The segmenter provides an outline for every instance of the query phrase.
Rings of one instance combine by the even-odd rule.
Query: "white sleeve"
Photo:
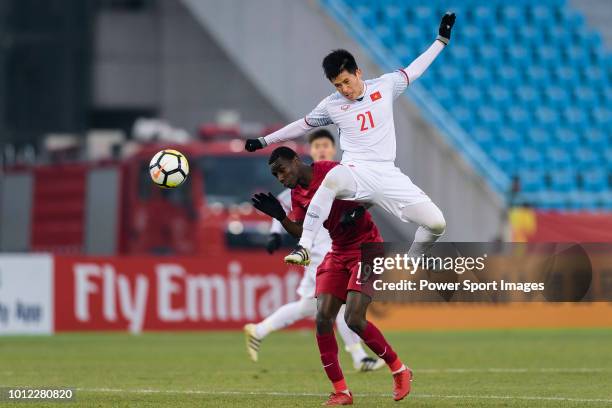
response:
[[[408,77],[406,73],[403,69],[401,69],[394,72],[385,74],[380,77],[388,82],[392,88],[393,94],[394,99],[401,95],[408,86]]]
[[[281,204],[281,205],[288,215],[291,211],[291,189],[286,189],[277,196],[277,198]],[[276,233],[279,234],[283,233],[285,230],[280,221],[273,219],[272,222],[269,233],[272,234]]]
[[[304,135],[311,127],[306,124],[304,119],[299,119],[272,133],[266,136],[259,139],[264,146],[289,140],[297,138]]]
[[[289,140],[302,136],[314,127],[325,126],[333,123],[326,108],[327,98],[325,98],[307,115],[302,119],[297,120],[287,125],[279,130],[259,139],[264,146]]]
[[[431,64],[444,48],[445,44],[440,40],[436,39],[432,45],[424,52],[418,57],[407,67],[404,70],[408,77],[409,83],[412,83],[420,77]]]
[[[304,121],[308,126],[312,127],[316,127],[329,125],[333,123],[332,119],[329,115],[327,108],[327,102],[329,97],[324,98],[309,114],[305,116]]]

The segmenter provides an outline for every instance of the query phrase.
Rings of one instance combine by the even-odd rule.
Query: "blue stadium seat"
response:
[[[478,110],[478,117],[480,122],[490,127],[497,127],[501,125],[502,121],[501,115],[498,109],[487,106],[481,106]]]
[[[550,44],[554,44],[557,50],[559,46],[563,47],[571,42],[571,32],[562,26],[557,25],[553,25],[548,27],[545,34],[546,41]]]
[[[531,121],[530,113],[525,108],[516,105],[512,105],[507,111],[507,115],[509,123],[515,129],[520,132],[524,132],[528,127]]]
[[[461,66],[468,67],[472,66],[474,58],[470,48],[466,46],[462,45],[457,45],[459,46],[453,48],[449,50],[449,55],[452,59],[454,64],[455,63]]]
[[[581,172],[580,176],[582,189],[586,191],[597,192],[605,191],[609,188],[608,184],[607,175],[607,170],[600,168],[594,168]]]
[[[492,80],[492,75],[491,70],[486,67],[482,65],[474,65],[467,70],[469,84],[481,84],[490,83]]]
[[[534,109],[539,104],[541,97],[537,87],[529,85],[522,85],[517,88],[515,92],[516,92],[519,104],[527,109]]]
[[[546,106],[540,106],[536,108],[535,117],[540,125],[548,128],[552,128],[557,124],[559,120],[559,116],[556,110]]]
[[[583,146],[575,149],[573,153],[575,158],[575,166],[580,169],[585,169],[592,168],[602,163],[601,158],[598,153],[591,148],[587,146]]]
[[[463,83],[463,74],[458,68],[454,67],[445,67],[445,69],[440,71],[439,75],[447,86],[456,87]]]
[[[510,100],[510,91],[506,87],[498,85],[493,85],[488,87],[487,91],[489,98],[490,102],[494,103],[497,107],[501,107],[507,105]]]
[[[490,44],[484,44],[478,48],[478,54],[477,52],[478,60],[484,65],[489,65],[491,66],[501,59],[501,52],[499,48],[494,46]]]
[[[604,106],[598,106],[594,108],[591,111],[593,123],[601,128],[604,129],[612,130],[608,128],[611,124],[612,118],[612,113],[608,107]]]
[[[501,65],[497,70],[497,74],[496,78],[502,81],[507,88],[513,89],[519,85],[520,77],[518,70],[513,66],[505,65]]]
[[[541,45],[535,49],[535,56],[534,63],[541,66],[545,66],[549,68],[554,68],[560,65],[561,61],[561,52],[558,47],[555,47],[551,45]]]
[[[563,115],[565,122],[567,126],[577,130],[582,129],[587,125],[587,116],[584,109],[576,106],[567,106],[563,111]]]
[[[468,107],[474,109],[482,103],[483,95],[479,87],[473,85],[465,84],[459,88],[458,93],[461,99],[463,104]]]
[[[598,104],[596,91],[591,87],[584,86],[580,86],[573,89],[575,101],[584,109],[590,109]]]
[[[558,86],[568,89],[579,84],[579,73],[577,68],[571,65],[562,64],[553,68],[554,77]]]
[[[509,46],[506,50],[507,54],[506,62],[515,65],[524,67],[530,65],[532,62],[531,58],[531,54],[528,49],[524,46],[520,44],[514,44]]]
[[[496,142],[493,136],[493,134],[489,128],[480,126],[473,127],[471,134],[472,138],[483,150],[488,151]]]
[[[532,170],[536,169],[541,171],[544,170],[546,164],[544,160],[543,156],[540,150],[536,148],[532,147],[522,147],[519,151],[519,159],[521,163],[521,168],[524,168]]]
[[[491,30],[488,37],[492,40],[493,43],[499,46],[507,46],[513,43],[513,37],[512,33],[508,27],[502,26],[498,26],[495,30]]]
[[[560,168],[564,168],[571,165],[571,158],[568,152],[564,148],[554,147],[549,147],[546,151],[546,158],[548,161],[551,170],[556,170]]]
[[[561,170],[554,171],[550,173],[550,186],[552,190],[559,192],[568,192],[577,189],[577,179],[576,174],[573,170],[569,169],[559,169]]]
[[[516,151],[522,146],[524,142],[522,137],[520,133],[512,127],[504,126],[499,131],[499,139],[503,146]]]
[[[519,6],[512,4],[500,6],[500,13],[504,26],[509,27],[515,29],[524,25],[525,23],[525,17],[524,10]]]
[[[528,136],[528,140],[529,144],[536,148],[540,149],[544,149],[553,143],[553,136],[551,132],[547,131],[543,128],[539,127],[532,127],[527,132]]]
[[[544,67],[537,65],[531,65],[527,67],[526,74],[527,79],[532,86],[537,87],[545,86],[549,81],[550,77],[548,71]]]
[[[493,159],[499,166],[501,168],[511,173],[515,169],[516,165],[515,155],[512,150],[505,148],[496,146],[491,149],[491,154]]]
[[[469,128],[473,126],[474,119],[473,115],[472,110],[465,106],[454,106],[452,109],[453,116],[454,116],[461,126]]]
[[[520,190],[527,193],[541,191],[545,186],[545,177],[543,172],[539,170],[521,170],[518,174],[520,185]]]
[[[562,127],[556,128],[554,133],[556,142],[555,145],[561,148],[566,149],[576,149],[580,143],[580,139],[578,135],[575,131],[570,128]]]
[[[610,145],[610,141],[606,135],[601,129],[591,127],[584,130],[583,137],[584,143],[592,149],[601,152],[606,150],[604,149]]]
[[[547,105],[556,109],[563,109],[569,102],[568,92],[563,88],[559,86],[552,85],[545,88],[544,92],[545,98]]]

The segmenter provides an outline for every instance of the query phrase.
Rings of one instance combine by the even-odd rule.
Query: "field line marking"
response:
[[[417,368],[412,370],[416,373],[526,373],[530,372],[539,373],[598,373],[610,370],[603,368],[423,368],[419,369]]]
[[[321,397],[325,397],[329,394],[317,393],[279,392],[251,391],[224,391],[202,390],[171,390],[149,389],[127,389],[105,388],[76,388],[77,391],[89,392],[112,393],[128,393],[151,394],[184,394],[217,395],[247,395],[270,396],[283,396],[308,397],[312,396]],[[594,398],[552,397],[529,396],[493,395],[446,395],[424,394],[413,393],[410,397],[415,398],[432,398],[455,399],[489,399],[512,400],[552,401],[596,403],[612,403],[612,399]],[[353,394],[358,397],[390,397],[392,394]]]

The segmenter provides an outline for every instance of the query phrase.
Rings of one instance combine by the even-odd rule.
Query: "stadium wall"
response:
[[[93,106],[98,111],[153,112],[174,126],[193,131],[202,123],[216,121],[218,112],[222,110],[233,110],[240,113],[241,120],[269,124],[281,121],[282,117],[278,110],[263,97],[244,74],[191,15],[180,1],[153,1],[143,3],[146,7],[135,10],[104,8],[97,13],[94,34]]]
[[[241,329],[245,323],[261,320],[283,304],[297,299],[296,289],[301,278],[301,271],[292,267],[281,269],[258,262],[253,262],[253,255],[199,258],[191,257],[103,257],[2,254],[0,258],[0,335],[19,334],[45,334],[76,331],[123,331],[127,332]],[[612,306],[609,302],[577,303],[546,303],[481,304],[467,303],[437,304],[399,304],[374,302],[368,316],[385,329],[450,329],[548,327],[612,327]],[[303,321],[293,327],[312,328],[313,321]]]
[[[382,73],[358,44],[347,36],[343,29],[332,20],[317,2],[307,0],[287,2],[280,0],[265,0],[254,2],[239,0],[230,0],[220,3],[213,0],[182,0],[196,18],[258,89],[283,115],[287,121],[301,117],[333,90],[319,68],[321,58],[333,48],[346,48],[354,53],[367,77],[377,76]],[[448,225],[445,239],[456,241],[485,241],[498,238],[503,234],[505,221],[503,200],[486,185],[478,174],[453,151],[439,132],[423,119],[421,114],[408,98],[403,98],[396,105],[395,118],[398,137],[397,165],[431,196],[444,212]],[[413,226],[399,225],[394,218],[379,212],[376,220],[383,225],[383,234],[387,240],[412,240]]]

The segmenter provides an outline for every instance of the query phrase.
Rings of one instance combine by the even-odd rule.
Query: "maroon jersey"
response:
[[[345,226],[340,223],[341,218],[344,213],[352,210],[360,205],[354,201],[334,200],[328,219],[324,222],[323,226],[328,230],[332,241],[332,250],[341,250],[354,249],[359,250],[362,243],[373,242],[383,242],[382,238],[370,214],[366,211],[363,216],[355,221],[354,225]],[[332,161],[320,161],[312,164],[313,174],[310,184],[306,189],[298,184],[291,192],[292,210],[288,217],[296,222],[301,222],[305,219],[306,211],[315,193],[321,184],[326,174],[339,163]]]

